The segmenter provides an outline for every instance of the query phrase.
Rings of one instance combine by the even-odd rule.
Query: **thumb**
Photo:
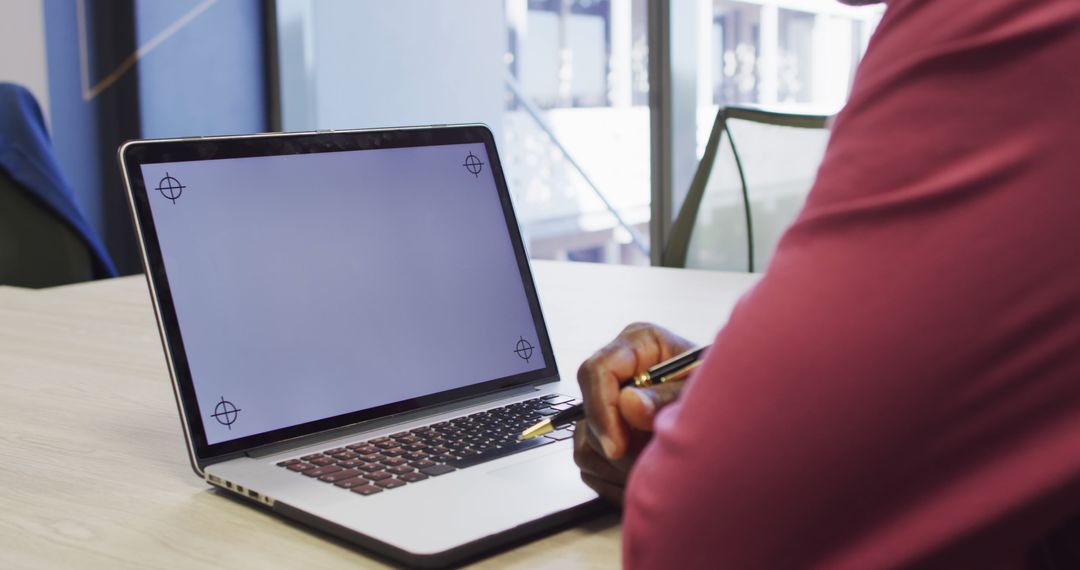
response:
[[[642,431],[652,431],[656,413],[663,407],[676,400],[683,387],[683,382],[675,382],[662,384],[647,388],[625,388],[620,392],[619,405],[621,415],[628,424],[635,429]]]

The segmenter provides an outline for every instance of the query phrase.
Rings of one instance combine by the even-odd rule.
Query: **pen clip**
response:
[[[640,373],[634,377],[633,382],[634,387],[639,388],[647,388],[659,384],[667,383],[684,379],[690,372],[702,364],[702,360],[697,360],[675,371],[660,377],[654,380],[651,376],[648,371]]]

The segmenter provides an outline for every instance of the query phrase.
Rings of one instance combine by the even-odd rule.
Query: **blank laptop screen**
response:
[[[546,368],[538,335],[484,143],[143,164],[141,170],[207,442],[213,444]]]

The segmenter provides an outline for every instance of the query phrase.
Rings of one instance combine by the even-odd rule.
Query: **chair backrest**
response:
[[[89,251],[79,235],[0,170],[0,284],[27,287],[38,288],[85,281],[93,278],[92,259]]]
[[[754,271],[765,267],[782,234],[798,214],[812,185],[828,139],[827,114],[794,114],[747,107],[726,107],[719,110],[704,154],[676,220],[661,259],[661,266]]]
[[[103,245],[87,222],[75,201],[74,194],[62,176],[47,133],[41,111],[32,94],[26,88],[13,84],[0,82],[0,284],[42,287],[116,275],[116,270]]]

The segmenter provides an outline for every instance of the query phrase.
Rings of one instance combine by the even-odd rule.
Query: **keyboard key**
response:
[[[428,467],[420,469],[420,472],[426,475],[433,476],[438,476],[455,471],[456,469],[455,467],[448,465],[436,465],[434,466]]]
[[[379,487],[371,485],[364,485],[360,486],[355,486],[350,489],[352,492],[360,494],[365,496],[381,492],[383,489]]]
[[[303,474],[309,477],[320,477],[324,475],[337,472],[342,470],[342,468],[335,465],[326,465],[328,466],[319,467],[315,469],[304,471]]]
[[[561,411],[565,411],[572,408],[574,404],[565,403],[563,404],[558,404],[550,406],[554,409]]]
[[[366,441],[362,441],[295,459],[282,460],[277,465],[364,495],[377,493],[386,488],[394,488],[457,470],[572,437],[573,425],[523,443],[516,440],[519,433],[541,419],[570,407],[577,400],[561,394],[550,394],[506,406],[404,431]]]
[[[350,489],[356,487],[368,484],[368,480],[363,477],[353,477],[353,478],[341,480],[334,482],[334,485],[338,487]]]
[[[290,470],[296,472],[301,472],[317,468],[316,466],[308,463],[296,463],[285,466]]]
[[[399,479],[410,483],[414,483],[428,478],[428,476],[422,473],[412,472],[400,474],[398,478]]]
[[[448,464],[458,468],[465,468],[523,451],[534,448],[554,442],[554,440],[541,437],[518,442],[495,449],[489,450],[485,452],[455,460],[447,461]]]
[[[321,476],[319,480],[327,482],[335,482],[360,476],[361,472],[354,469],[347,469]]]
[[[569,430],[564,429],[560,429],[547,434],[543,436],[557,441],[567,439],[573,437],[573,432]]]

